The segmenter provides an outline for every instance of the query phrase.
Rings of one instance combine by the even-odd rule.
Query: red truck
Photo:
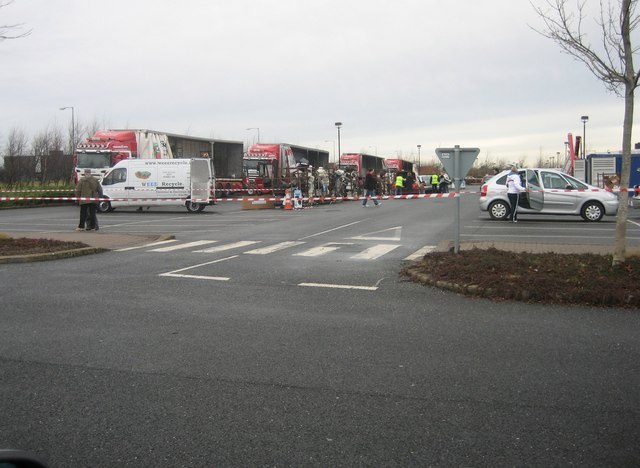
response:
[[[340,155],[339,162],[340,168],[355,167],[355,171],[359,177],[365,177],[367,170],[372,168],[377,173],[384,169],[384,159],[381,157],[360,153],[344,153]]]
[[[212,160],[217,189],[224,192],[244,189],[243,178],[243,142],[209,139],[141,129],[100,130],[77,145],[75,159],[75,180],[85,168],[90,168],[93,175],[99,178],[119,161],[127,159],[164,159],[207,158]]]
[[[329,159],[329,152],[317,149],[282,143],[261,143],[252,145],[244,155],[244,172],[249,193],[269,191],[278,194],[283,194],[285,189],[289,187],[292,182],[301,187],[306,184],[309,168],[327,167]]]

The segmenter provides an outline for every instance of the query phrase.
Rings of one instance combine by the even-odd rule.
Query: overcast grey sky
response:
[[[75,106],[76,119],[86,124],[96,119],[107,128],[147,128],[196,136],[253,142],[257,133],[247,127],[260,127],[260,140],[319,147],[333,152],[336,138],[335,121],[342,121],[341,152],[366,152],[380,156],[414,158],[420,143],[423,161],[433,156],[435,147],[478,146],[481,150],[480,158],[535,161],[540,156],[563,155],[568,132],[582,134],[581,115],[588,115],[587,149],[619,151],[622,138],[623,100],[612,94],[580,63],[561,53],[558,47],[529,28],[542,25],[528,0],[385,0],[17,0],[0,11],[0,24],[24,23],[33,32],[27,38],[0,42],[0,147],[10,128],[19,127],[32,134],[48,125],[69,126],[71,112],[58,110],[63,106]]]

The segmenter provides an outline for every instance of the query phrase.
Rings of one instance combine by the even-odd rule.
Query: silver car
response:
[[[518,209],[518,214],[549,214],[580,215],[585,221],[599,221],[606,215],[616,215],[618,208],[618,198],[615,194],[584,183],[558,170],[541,168],[535,169],[523,169],[519,171],[523,186],[528,190],[520,194]],[[507,194],[506,181],[509,170],[492,177],[487,183],[482,185],[479,202],[481,211],[488,211],[491,218],[497,220],[503,220],[508,218],[510,213],[510,206]]]

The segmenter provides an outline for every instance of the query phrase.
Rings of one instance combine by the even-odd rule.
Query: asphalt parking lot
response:
[[[81,236],[123,234],[153,237],[106,253],[42,263],[0,265],[0,292],[3,298],[0,357],[3,378],[0,384],[0,445],[34,452],[56,466],[255,466],[260,465],[329,466],[532,465],[629,466],[639,465],[640,389],[640,317],[636,311],[504,303],[467,298],[405,281],[397,272],[407,257],[451,239],[453,204],[448,200],[411,200],[365,209],[355,203],[324,206],[296,212],[242,210],[232,205],[217,205],[196,216],[181,210],[118,211],[100,217],[101,231]],[[516,225],[491,221],[471,199],[462,202],[462,240],[520,239],[527,243],[611,245],[614,221],[589,224],[569,218],[524,218]],[[75,234],[76,207],[3,211],[0,231]],[[629,239],[636,244],[639,230],[631,225]],[[176,239],[156,240],[158,234],[172,234]]]

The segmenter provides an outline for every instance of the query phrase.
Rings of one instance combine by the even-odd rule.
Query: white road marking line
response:
[[[398,226],[390,228],[361,235],[361,236],[350,237],[349,239],[368,240],[393,241],[401,241],[401,234],[402,226]],[[375,236],[375,234],[385,233],[383,232],[394,231],[394,237]]]
[[[293,256],[310,257],[316,257],[339,249],[343,245],[353,245],[347,243],[341,244],[343,243],[330,243],[310,249],[301,253],[293,254]]]
[[[634,222],[636,221],[628,220],[627,220],[628,222],[633,224],[639,227],[640,227],[640,223]]]
[[[363,221],[365,220],[361,220],[355,222],[344,225],[314,234],[304,237],[303,237],[298,240],[302,240],[317,236],[334,231],[340,229],[354,225]]]
[[[172,274],[166,273],[168,274],[163,274],[159,276],[183,278],[196,279],[198,279],[216,281],[227,281],[231,278],[227,277],[214,277],[208,276],[190,275],[176,274]]]
[[[177,242],[177,240],[175,239],[171,239],[169,240],[165,240],[139,246],[117,249],[116,251],[120,252],[133,250],[138,249],[142,249],[155,246],[162,245],[170,243]]]
[[[149,252],[167,252],[172,251],[205,245],[217,242],[219,242],[214,240],[202,240],[198,241],[189,242],[184,244],[175,245],[149,250]]]
[[[416,260],[421,258],[426,254],[434,251],[438,247],[433,245],[429,245],[423,247],[412,254],[406,257],[404,260],[410,260],[408,261]]]
[[[222,245],[205,249],[193,251],[199,253],[214,253],[243,247],[261,242],[259,241],[240,241],[234,243]]]
[[[225,277],[202,276],[200,275],[184,275],[180,273],[185,271],[221,262],[232,259],[238,257],[238,255],[233,255],[225,258],[199,264],[184,268],[161,274],[158,276],[169,277],[189,278],[198,279],[204,279],[218,281],[227,281],[231,278]]]
[[[349,258],[359,260],[371,260],[376,259],[395,249],[400,246],[397,244],[377,244]]]
[[[377,287],[373,286],[367,286],[345,285],[332,284],[312,283],[301,283],[297,286],[306,287],[326,288],[339,289],[350,289],[361,290],[374,291],[378,289]]]
[[[276,252],[287,248],[292,247],[303,244],[306,242],[292,241],[286,241],[284,242],[278,243],[271,246],[265,247],[244,252],[246,254],[264,255]]]

